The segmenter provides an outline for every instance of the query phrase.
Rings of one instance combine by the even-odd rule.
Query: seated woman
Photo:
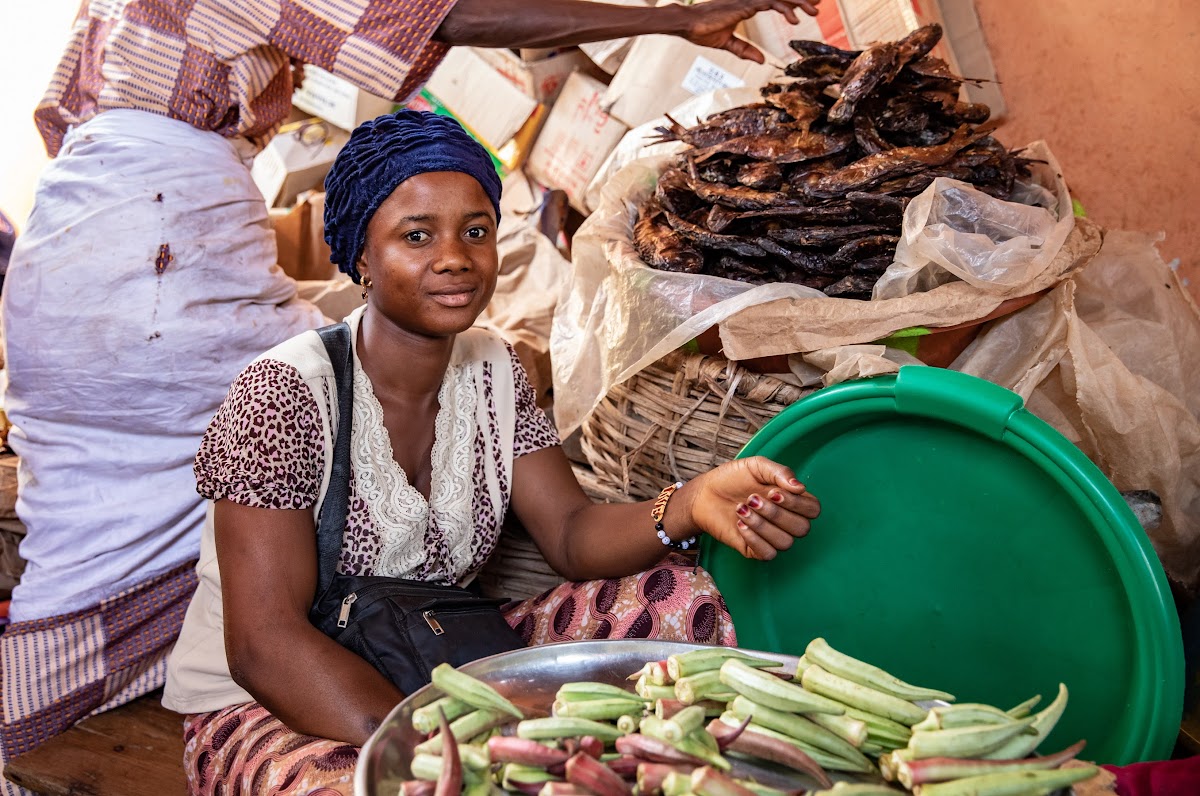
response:
[[[682,486],[669,498],[658,536],[649,503],[594,505],[577,484],[550,420],[538,408],[519,360],[505,342],[471,326],[490,300],[496,281],[500,184],[488,155],[455,121],[431,114],[404,110],[359,126],[338,157],[326,182],[326,232],[334,262],[363,286],[366,305],[349,315],[354,351],[350,498],[339,571],[462,584],[472,579],[494,550],[506,512],[513,512],[555,570],[572,582],[511,608],[506,617],[529,644],[571,639],[641,637],[734,644],[732,623],[708,574],[690,564],[662,560],[668,547],[703,532],[753,558],[768,559],[806,533],[820,506],[787,468],[759,457],[728,463]],[[318,334],[309,331],[263,354],[238,377],[205,436],[195,464],[199,492],[212,502],[198,566],[200,583],[170,663],[164,705],[187,715],[185,764],[192,793],[349,793],[358,748],[404,695],[375,669],[309,623],[317,576],[314,517],[329,483],[337,394],[330,362]]]

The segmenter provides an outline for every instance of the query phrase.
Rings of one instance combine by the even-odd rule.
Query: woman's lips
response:
[[[473,299],[476,292],[476,288],[455,288],[432,292],[431,294],[434,301],[446,307],[457,308],[469,305]]]

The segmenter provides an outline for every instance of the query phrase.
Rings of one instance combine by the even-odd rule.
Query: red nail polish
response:
[[[752,495],[748,501],[749,506],[754,509],[758,509],[762,507],[763,503],[760,497],[756,495]]]
[[[748,527],[745,523],[740,520],[737,521],[737,526],[740,530],[747,531]]]
[[[793,486],[799,487],[803,485],[795,478],[791,478],[790,480],[789,478],[789,483]]]
[[[750,511],[745,505],[739,504],[736,509],[736,513],[741,516],[749,516]]]
[[[784,499],[782,495],[776,492],[769,493],[769,498],[774,502],[778,503],[782,503]]]

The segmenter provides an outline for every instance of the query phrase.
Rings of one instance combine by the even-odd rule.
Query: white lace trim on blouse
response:
[[[475,405],[478,390],[473,365],[450,365],[439,392],[434,441],[431,456],[431,485],[429,502],[411,483],[395,457],[383,418],[383,410],[368,378],[355,359],[354,398],[351,444],[353,469],[357,490],[366,503],[380,540],[378,558],[372,568],[377,576],[413,578],[425,567],[423,579],[456,582],[467,573],[474,553],[472,509],[473,481],[473,444],[476,434]],[[426,562],[430,550],[446,549],[446,560]],[[430,544],[430,537],[441,535],[444,545]]]

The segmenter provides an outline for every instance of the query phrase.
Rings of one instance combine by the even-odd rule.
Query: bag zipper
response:
[[[434,635],[439,636],[444,634],[444,630],[435,617],[433,610],[427,610],[421,613],[426,623],[434,634]]]
[[[344,628],[347,626],[351,607],[358,598],[356,592],[352,592],[343,599],[337,622],[338,628]]]

